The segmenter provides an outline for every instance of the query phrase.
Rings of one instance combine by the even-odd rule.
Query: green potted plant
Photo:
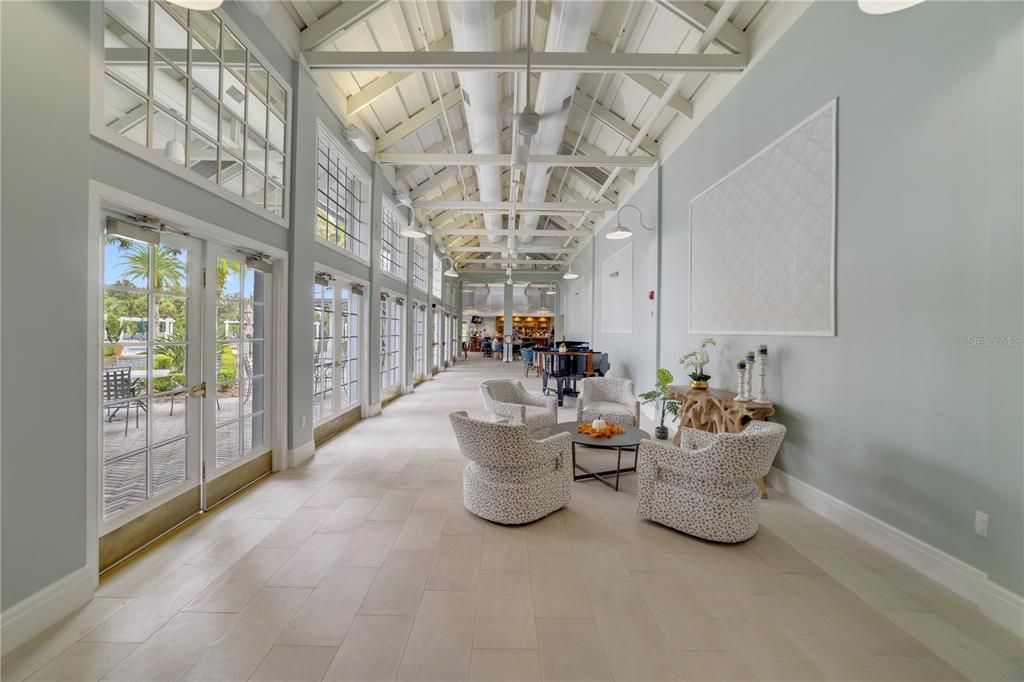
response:
[[[711,361],[706,347],[716,345],[716,340],[711,337],[705,337],[698,348],[692,351],[686,353],[680,357],[680,364],[693,369],[689,375],[691,382],[691,388],[699,390],[706,390],[709,386],[709,381],[711,376],[705,373],[704,368]]]
[[[658,368],[656,375],[656,384],[655,388],[640,395],[641,401],[645,404],[655,402],[658,417],[658,425],[655,429],[655,438],[665,441],[668,437],[668,429],[665,425],[665,419],[667,414],[678,416],[680,402],[667,397],[666,393],[668,386],[675,380],[673,375],[668,369]]]

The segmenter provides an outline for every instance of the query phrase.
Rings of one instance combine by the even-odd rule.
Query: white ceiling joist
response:
[[[405,121],[378,138],[376,148],[378,152],[383,151],[431,122],[443,114],[448,109],[456,105],[462,101],[462,94],[461,89],[457,88],[445,94],[442,98],[431,103]]]
[[[371,104],[409,77],[414,75],[414,72],[406,71],[398,71],[388,73],[371,82],[354,94],[348,97],[346,101],[346,110],[348,115],[352,116]],[[450,51],[453,45],[451,35],[447,34],[442,38],[430,44],[429,51]]]
[[[666,87],[657,77],[647,73],[626,73],[624,76],[646,90],[654,97],[660,98],[664,92]],[[693,108],[692,101],[676,93],[669,101],[669,106],[685,116],[692,118]],[[588,41],[588,48],[591,52],[610,53],[612,48],[592,34]]]
[[[694,27],[705,32],[715,19],[716,11],[707,6],[704,2],[695,0],[655,0],[656,4],[664,8],[674,15]],[[726,21],[719,29],[713,40],[734,52],[744,54],[749,54],[749,36],[730,21]]]
[[[380,164],[435,166],[510,166],[512,159],[510,154],[456,154],[382,153],[377,156],[377,160]],[[644,156],[615,156],[607,155],[595,156],[573,155],[531,155],[527,158],[530,164],[538,166],[573,167],[618,167],[641,168],[653,167],[657,161],[654,157]]]
[[[448,253],[503,253],[507,251],[507,246],[501,245],[480,245],[478,246],[471,246],[449,247]],[[571,253],[575,251],[574,249],[552,249],[551,247],[537,246],[517,246],[517,252],[521,254],[529,253],[550,254],[562,254]]]
[[[347,31],[365,20],[387,4],[387,0],[347,0],[335,8],[311,25],[301,31],[300,36],[300,46],[302,50],[311,50]]]
[[[587,52],[573,53],[539,52],[531,56],[531,68],[532,72],[561,71],[580,73],[739,73],[749,64],[747,54],[597,53]],[[361,71],[442,71],[446,72],[473,71],[519,72],[524,69],[526,54],[517,52],[388,52],[319,51],[305,53],[309,68],[350,72]]]
[[[615,209],[614,205],[610,203],[584,202],[580,203],[570,202],[521,202],[517,203],[506,201],[491,202],[473,201],[413,201],[413,209],[442,210],[458,210],[464,212],[487,213],[505,213],[513,209],[520,213],[559,214],[567,214],[584,213],[594,211],[611,211]]]
[[[451,178],[455,177],[458,173],[458,167],[453,166],[440,171],[422,183],[413,188],[409,193],[412,199],[416,199],[435,189]]]
[[[541,229],[528,231],[516,229],[514,233],[518,236],[528,235],[535,237],[556,237],[561,239],[570,236],[588,236],[591,232],[587,230],[577,230],[570,232],[563,230],[545,230]],[[482,228],[443,228],[443,236],[485,236],[493,234],[506,237],[510,234],[508,229],[504,229],[492,232]]]
[[[519,259],[497,258],[488,259],[486,258],[468,258],[457,260],[461,264],[495,264],[506,265],[527,266],[532,265],[557,267],[565,264],[565,261],[536,259]]]
[[[640,130],[610,110],[598,103],[594,102],[590,96],[581,90],[577,88],[571,103],[584,111],[591,111],[594,118],[620,135],[626,140],[631,141],[639,134]],[[656,141],[646,136],[639,147],[650,154],[657,156],[659,147]]]

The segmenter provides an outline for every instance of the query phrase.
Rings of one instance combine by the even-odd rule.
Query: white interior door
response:
[[[103,353],[100,382],[102,394],[101,421],[101,535],[115,529],[200,483],[201,384],[202,380],[202,283],[203,245],[199,240],[167,232],[135,228],[128,222],[109,221],[103,249]]]

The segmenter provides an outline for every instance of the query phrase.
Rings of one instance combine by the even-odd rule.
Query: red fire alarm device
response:
[[[650,290],[648,296],[650,301],[651,300],[655,300],[655,292],[654,290]]]

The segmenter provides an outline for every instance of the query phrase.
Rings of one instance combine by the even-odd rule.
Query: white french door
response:
[[[206,397],[204,404],[203,461],[207,481],[247,459],[270,450],[270,395],[268,378],[270,365],[270,304],[272,287],[270,269],[257,260],[249,259],[237,251],[210,244],[207,248],[206,263],[205,341],[204,358]]]
[[[186,236],[139,228],[114,216],[107,223],[103,251],[103,355],[101,369],[101,532],[117,527],[193,487],[200,485],[202,348],[202,312],[203,242]]]

